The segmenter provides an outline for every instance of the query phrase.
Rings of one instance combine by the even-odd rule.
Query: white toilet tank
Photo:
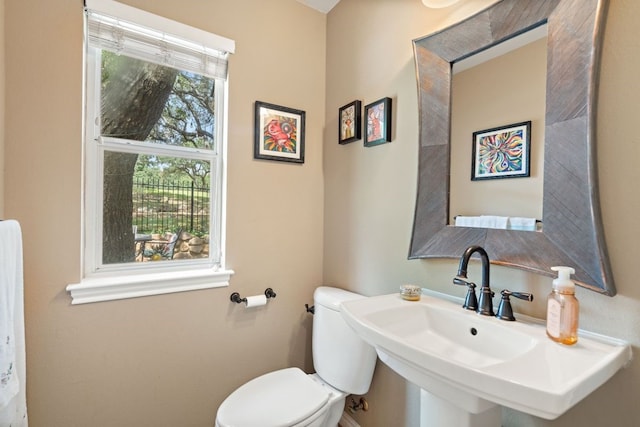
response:
[[[377,356],[374,348],[362,340],[344,321],[340,312],[340,305],[342,301],[365,298],[361,295],[334,287],[318,287],[314,293],[314,300],[315,312],[313,320],[312,339],[313,362],[317,373],[322,379],[337,389],[350,394],[365,394],[369,389],[375,366]]]

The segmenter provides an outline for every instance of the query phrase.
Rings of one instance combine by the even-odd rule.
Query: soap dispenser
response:
[[[578,339],[577,335],[579,314],[579,303],[575,296],[575,286],[574,282],[570,280],[570,275],[575,273],[574,269],[570,267],[558,266],[550,268],[558,273],[558,277],[553,280],[553,291],[548,295],[547,306],[547,335],[553,340],[560,343],[568,345],[572,345],[576,343]]]

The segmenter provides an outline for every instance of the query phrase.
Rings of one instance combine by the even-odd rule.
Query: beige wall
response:
[[[229,0],[214,2],[157,0],[126,0],[130,4],[237,40],[237,52],[231,59],[228,262],[236,272],[230,288],[184,293],[72,307],[64,286],[79,279],[81,186],[82,34],[81,0],[5,0],[4,23],[6,81],[4,139],[4,216],[19,219],[24,233],[29,410],[31,427],[210,426],[219,403],[230,391],[249,378],[275,368],[296,365],[311,370],[309,347],[310,322],[301,305],[310,302],[313,288],[322,283],[339,285],[370,295],[394,292],[401,283],[410,282],[460,296],[463,291],[450,285],[456,261],[406,261],[414,207],[418,128],[415,72],[410,41],[459,20],[490,4],[492,0],[471,0],[444,10],[426,10],[418,0],[344,0],[326,17],[291,0]],[[583,328],[629,340],[637,353],[640,342],[640,288],[637,284],[634,245],[640,236],[636,219],[640,206],[640,193],[632,188],[640,179],[640,143],[635,130],[640,39],[634,36],[640,5],[632,0],[615,0],[610,7],[603,60],[598,129],[601,196],[607,241],[619,294],[612,299],[579,288]],[[558,421],[550,422],[505,410],[505,426],[631,426],[640,416],[636,400],[640,392],[640,362],[636,361]],[[306,163],[302,166],[252,160],[253,106],[255,99],[307,110]],[[386,96],[393,97],[393,143],[365,149],[359,141],[341,147],[337,143],[337,108],[357,98],[367,103]],[[369,399],[370,412],[355,414],[363,427],[417,426],[418,390],[379,364]],[[538,299],[529,305],[515,302],[521,310],[542,317],[550,280],[514,270],[492,267],[493,287],[533,291]],[[232,290],[248,296],[271,286],[279,295],[267,308],[245,311],[227,301]],[[262,227],[265,215],[272,219],[284,218],[281,228]]]
[[[423,36],[484,8],[493,1],[465,1],[456,6],[440,10],[427,10],[419,0],[343,0],[328,14],[327,31],[328,36],[326,122],[324,158],[325,178],[325,215],[324,282],[340,284],[369,295],[396,292],[399,284],[409,282],[462,297],[465,291],[450,284],[458,264],[456,260],[407,260],[416,190],[418,138],[417,95],[411,40]],[[637,278],[636,244],[640,237],[640,228],[636,220],[640,202],[640,193],[634,187],[640,180],[640,169],[636,165],[640,152],[640,142],[635,128],[640,87],[636,82],[640,64],[638,55],[640,40],[635,34],[635,23],[640,17],[640,3],[629,0],[611,1],[606,28],[601,77],[598,129],[599,145],[598,159],[602,207],[607,243],[619,295],[610,298],[580,288],[576,293],[581,303],[581,328],[628,340],[637,352],[640,345],[640,287]],[[635,426],[640,418],[637,398],[640,393],[640,362],[637,357],[631,365],[558,420],[551,422],[508,410],[504,412],[503,426]],[[368,398],[370,412],[355,414],[363,427],[417,426],[418,391],[380,363]],[[394,101],[394,138],[392,143],[370,148],[364,148],[361,141],[339,147],[336,140],[338,107],[359,98],[364,104],[389,95]],[[550,288],[550,279],[492,265],[492,286],[497,289],[507,288],[533,292],[537,300],[530,304],[517,301],[517,308],[539,317],[545,317],[545,298]],[[479,274],[479,267],[472,267],[469,274]]]
[[[228,222],[227,265],[236,271],[229,288],[217,289],[78,306],[73,306],[64,286],[80,280],[80,263],[82,84],[82,0],[7,0],[4,24],[6,39],[6,176],[5,216],[20,220],[24,235],[29,417],[31,427],[212,426],[217,406],[228,393],[253,376],[278,368],[296,366],[311,370],[309,351],[310,316],[304,312],[304,303],[312,303],[312,290],[322,283],[323,209],[322,152],[325,103],[325,48],[326,16],[292,0],[236,0],[220,1],[126,0],[128,4],[234,39],[238,47],[230,62]],[[305,165],[253,160],[253,101],[260,100],[299,109],[307,112]],[[229,295],[235,290],[246,296],[259,293],[272,286],[278,297],[263,308],[246,310],[229,302]]]

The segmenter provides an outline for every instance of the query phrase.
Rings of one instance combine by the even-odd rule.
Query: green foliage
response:
[[[210,198],[208,186],[200,187],[191,181],[175,182],[153,179],[134,179],[133,192],[133,225],[138,226],[138,233],[147,234],[173,232],[179,227],[200,237],[209,233],[209,204]]]
[[[214,107],[215,83],[213,79],[186,72],[179,73],[161,119],[153,130],[149,139],[153,140],[162,141],[167,144],[189,146],[196,148],[213,148],[215,139]]]

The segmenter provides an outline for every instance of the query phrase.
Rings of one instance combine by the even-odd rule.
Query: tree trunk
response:
[[[146,139],[161,115],[166,102],[171,92],[178,70],[141,61],[123,56],[114,56],[112,61],[108,61],[103,73],[101,104],[101,113],[102,135],[142,141]],[[135,261],[135,250],[132,226],[132,212],[133,208],[132,191],[134,169],[138,155],[109,151],[104,155],[103,264],[130,262]]]

